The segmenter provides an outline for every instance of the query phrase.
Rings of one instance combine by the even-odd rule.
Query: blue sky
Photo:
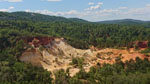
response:
[[[150,0],[0,0],[0,11],[13,12],[18,11],[22,11],[39,13],[49,15],[61,16],[69,18],[73,17],[74,18],[79,18],[91,21],[100,21],[107,20],[126,19],[133,19],[146,20],[150,20]]]

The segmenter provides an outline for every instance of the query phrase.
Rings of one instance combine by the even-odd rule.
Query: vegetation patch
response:
[[[141,51],[141,53],[145,54],[150,53],[150,48],[148,48],[146,49]]]

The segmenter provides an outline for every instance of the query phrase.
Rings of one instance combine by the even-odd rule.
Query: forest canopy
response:
[[[125,24],[120,23],[118,24],[111,24],[93,23],[78,19],[68,19],[61,17],[47,16],[39,14],[35,16],[31,16],[32,13],[26,13],[22,12],[18,13],[2,13],[1,11],[0,16],[0,72],[0,83],[5,84],[13,84],[11,83],[18,84],[51,84],[52,82],[51,73],[43,69],[36,67],[34,67],[29,64],[25,64],[19,61],[18,58],[22,53],[26,49],[23,47],[28,47],[21,38],[27,37],[42,36],[64,37],[69,44],[76,48],[86,49],[93,45],[99,48],[110,48],[129,47],[132,42],[137,41],[141,41],[150,40],[150,22],[143,23]],[[56,74],[57,80],[56,84],[62,84],[61,80],[64,81],[64,84],[122,84],[146,84],[150,83],[150,62],[146,59],[143,61],[137,58],[137,63],[130,61],[126,63],[127,67],[123,63],[111,65],[106,65],[102,68],[100,67],[96,68],[92,67],[89,73],[84,72],[82,69],[76,76],[71,78],[67,75],[65,71],[57,72],[60,74]]]

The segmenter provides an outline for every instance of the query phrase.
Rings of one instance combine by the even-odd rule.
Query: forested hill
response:
[[[134,24],[145,24],[150,23],[150,21],[144,21],[140,20],[128,19],[124,19],[120,20],[115,20],[101,21],[96,23],[107,24],[123,24],[127,25]]]
[[[36,13],[26,12],[14,12],[10,13],[6,12],[0,12],[0,20],[21,20],[34,21],[49,22],[79,22],[84,23],[88,22],[88,21],[76,18],[66,18],[58,16],[53,16],[40,14]]]
[[[146,41],[150,42],[150,23],[146,23],[146,25],[141,24],[137,25],[135,24],[131,25],[109,24],[94,24],[81,19],[71,18],[71,19],[60,17],[44,15],[35,13],[17,12],[10,13],[4,12],[0,12],[0,69],[0,84],[52,84],[52,77],[50,79],[51,73],[41,68],[31,66],[31,64],[26,64],[19,61],[18,59],[26,49],[32,48],[32,46],[28,45],[23,41],[24,37],[28,38],[31,37],[40,37],[44,36],[49,37],[62,37],[71,45],[76,48],[84,49],[89,47],[94,46],[100,49],[105,48],[119,48],[123,47],[132,48],[135,46],[138,50],[139,46],[138,45],[132,45],[133,42],[140,41]],[[113,65],[105,65],[102,69],[98,63],[98,67],[94,67],[90,69],[89,73],[85,72],[85,71],[81,66],[80,72],[75,75],[77,76],[71,77],[69,73],[62,70],[57,72],[55,78],[56,84],[150,84],[150,62],[146,59],[143,61],[137,58],[137,63],[134,63],[132,60],[128,62],[124,63],[120,62],[120,61]],[[74,62],[80,64],[84,63],[79,59]],[[146,56],[150,56],[147,53]],[[121,56],[122,54],[118,55]]]
[[[71,20],[75,22],[87,23],[91,23],[90,22],[82,19],[76,18],[69,18],[69,20]]]
[[[92,22],[88,22],[88,21],[76,18],[68,18],[52,16],[39,14],[38,13],[20,12],[14,12],[10,13],[6,12],[0,12],[0,32],[8,32],[8,34],[13,33],[16,37],[16,33],[19,37],[22,36],[27,36],[44,35],[62,37],[66,39],[71,45],[77,48],[89,48],[90,45],[94,45],[94,46],[102,48],[107,47],[118,47],[129,46],[130,43],[137,40],[150,40],[150,33],[149,35],[150,29],[150,22],[146,22],[142,21],[128,19],[124,20],[119,20],[107,22],[101,22],[97,24]],[[124,23],[128,23],[133,25],[120,25]],[[10,35],[5,35],[8,36]]]
[[[78,18],[67,18],[58,16],[54,16],[39,14],[39,13],[23,12],[14,12],[10,13],[6,12],[0,12],[0,20],[23,20],[32,21],[47,22],[72,22],[85,23],[89,23],[104,24],[119,24],[130,25],[134,25],[138,24],[136,25],[140,24],[147,25],[150,23],[150,21],[146,21],[138,20],[130,19],[114,20],[102,21],[96,22],[92,22]]]

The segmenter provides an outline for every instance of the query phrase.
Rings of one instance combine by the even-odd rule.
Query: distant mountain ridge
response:
[[[80,22],[85,23],[89,22],[89,21],[77,18],[68,18],[71,20],[76,22]]]
[[[101,21],[96,23],[107,24],[141,24],[142,22],[142,24],[150,22],[150,21],[145,21],[132,19],[123,19],[119,20],[115,20]]]
[[[82,22],[80,23],[84,22],[82,23],[88,22],[88,21],[76,18],[68,18],[57,16],[53,16],[36,13],[26,12],[14,12],[10,13],[6,12],[0,12],[0,20],[23,20],[36,21],[51,22]]]
[[[36,13],[28,12],[14,12],[10,13],[6,12],[0,12],[0,20],[20,20],[35,21],[50,22],[74,22],[85,23],[89,23],[104,24],[141,24],[150,23],[150,21],[146,21],[138,20],[130,19],[114,20],[102,21],[96,22],[92,22],[78,18],[68,18],[57,16],[53,16]]]

